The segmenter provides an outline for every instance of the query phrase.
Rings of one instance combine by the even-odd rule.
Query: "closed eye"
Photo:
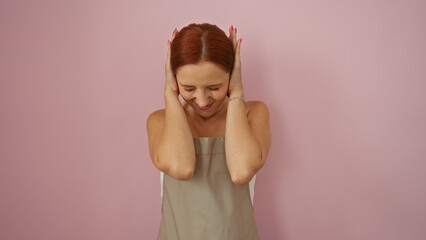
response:
[[[210,88],[210,90],[215,91],[219,90],[219,88]],[[195,90],[193,89],[184,89],[189,92]]]

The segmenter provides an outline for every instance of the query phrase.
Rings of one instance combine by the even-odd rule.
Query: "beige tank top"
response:
[[[258,240],[259,238],[254,216],[253,202],[255,177],[246,185],[238,186],[233,183],[227,167],[225,155],[225,137],[202,137],[193,139],[196,152],[196,164],[193,177],[189,180],[178,180],[161,172],[161,195],[162,199],[160,227],[157,240]]]

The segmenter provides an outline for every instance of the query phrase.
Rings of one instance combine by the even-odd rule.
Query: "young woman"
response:
[[[247,240],[259,239],[258,233],[254,217],[253,203],[255,174],[264,166],[270,147],[271,139],[268,108],[262,101],[245,101],[242,84],[240,55],[241,39],[237,40],[237,29],[231,25],[229,38],[219,27],[207,23],[199,24],[192,23],[179,31],[175,29],[168,47],[165,69],[166,79],[164,93],[166,108],[152,112],[147,119],[147,127],[150,156],[155,167],[161,171],[162,198],[161,221],[158,236],[160,240],[184,239],[189,240],[211,239],[230,240],[242,239]],[[185,100],[182,104],[179,99],[179,94]]]

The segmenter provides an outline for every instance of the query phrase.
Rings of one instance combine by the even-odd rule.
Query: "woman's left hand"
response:
[[[241,38],[237,40],[237,29],[232,26],[229,29],[230,35],[229,37],[232,41],[235,54],[235,57],[234,64],[228,87],[228,97],[244,97],[242,82],[241,73],[240,47],[242,39]]]

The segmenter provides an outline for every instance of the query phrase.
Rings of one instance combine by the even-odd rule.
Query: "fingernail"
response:
[[[235,28],[235,32],[237,33],[237,28]]]
[[[233,30],[233,25],[231,25],[231,30]]]
[[[240,38],[240,44],[242,42],[242,38]]]
[[[168,42],[168,46],[170,42],[170,41],[169,39]]]
[[[175,27],[175,29],[172,34],[172,37],[174,35],[177,29]]]

